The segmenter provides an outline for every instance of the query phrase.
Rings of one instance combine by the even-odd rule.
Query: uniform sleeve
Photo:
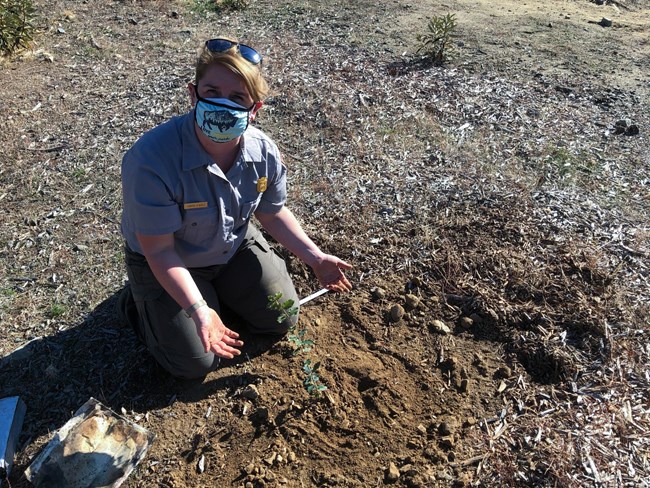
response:
[[[122,184],[124,212],[124,222],[131,232],[149,235],[161,235],[175,232],[183,225],[179,207],[173,196],[173,190],[165,180],[164,175],[157,174],[155,162],[150,161],[156,156],[149,151],[141,151],[136,146],[125,154],[122,163]]]

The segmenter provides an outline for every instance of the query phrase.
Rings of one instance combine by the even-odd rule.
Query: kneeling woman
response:
[[[237,333],[225,326],[219,313],[223,306],[242,317],[253,333],[284,335],[297,317],[277,323],[278,312],[267,309],[269,296],[281,292],[284,299],[299,300],[284,262],[250,221],[253,216],[272,237],[312,268],[321,285],[335,291],[349,291],[352,286],[342,271],[352,266],[336,257],[324,253],[306,234],[286,205],[286,170],[277,146],[266,134],[251,125],[269,90],[261,71],[262,57],[252,48],[228,39],[214,39],[206,42],[196,62],[195,82],[187,85],[193,109],[145,133],[124,156],[122,164],[123,208],[122,230],[126,243],[126,262],[129,281],[120,298],[120,312],[159,363],[173,375],[184,378],[200,378],[216,368],[220,358],[234,358],[243,344]]]

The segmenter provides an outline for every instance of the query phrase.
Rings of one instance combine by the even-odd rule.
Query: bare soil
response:
[[[0,230],[0,316],[4,338],[0,344],[0,396],[20,395],[28,409],[10,482],[13,487],[30,486],[22,475],[33,458],[89,396],[157,435],[144,460],[123,486],[202,487],[409,486],[647,486],[650,478],[649,339],[650,200],[649,143],[650,1],[480,1],[255,1],[244,11],[204,12],[197,3],[149,1],[41,1],[37,1],[39,30],[32,48],[2,61],[0,108],[2,226]],[[279,143],[290,171],[290,206],[322,248],[354,264],[355,291],[345,295],[325,295],[303,306],[299,326],[315,344],[311,351],[294,354],[292,344],[252,337],[234,320],[246,340],[245,354],[198,382],[181,382],[164,373],[117,318],[114,301],[126,281],[119,224],[121,210],[119,168],[121,155],[144,131],[190,108],[185,86],[191,80],[193,56],[203,39],[226,34],[246,40],[261,49],[273,91],[257,124]],[[429,17],[454,12],[459,20],[452,61],[436,67],[417,54],[417,34],[424,33]],[[320,361],[320,379],[328,389],[316,398],[304,389],[304,360]],[[319,287],[309,269],[287,255],[301,297]]]

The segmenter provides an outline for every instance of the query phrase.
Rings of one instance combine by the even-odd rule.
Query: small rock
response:
[[[628,127],[628,121],[624,119],[623,119],[616,121],[614,124],[614,128],[613,132],[615,135],[624,134],[626,131]]]
[[[473,417],[468,417],[465,421],[464,425],[467,427],[471,427],[477,424],[477,419]]]
[[[469,380],[465,378],[466,379],[462,379],[459,384],[459,391],[462,393],[468,393],[469,391]]]
[[[422,442],[417,439],[408,439],[406,442],[406,447],[410,449],[419,449],[422,447],[421,443]]]
[[[603,17],[600,22],[599,24],[603,27],[611,27],[613,23],[611,19]]]
[[[385,298],[386,296],[386,291],[380,287],[376,287],[371,290],[372,296],[376,299],[380,300]]]
[[[250,475],[254,473],[255,469],[255,465],[254,463],[250,463],[243,469],[245,474]]]
[[[453,449],[455,445],[455,441],[453,437],[454,436],[445,436],[440,439],[439,443],[440,447],[441,447],[446,450]]]
[[[479,314],[475,313],[474,313],[469,316],[469,317],[475,324],[479,324],[482,323],[483,319]]]
[[[409,476],[413,476],[417,475],[417,471],[413,465],[411,464],[404,464],[399,470],[400,474],[403,475]]]
[[[404,309],[401,305],[397,304],[391,308],[390,313],[390,319],[392,322],[396,322],[400,321],[403,317],[405,313]]]
[[[397,481],[398,480],[400,476],[400,472],[396,465],[392,462],[391,462],[385,474],[386,480],[387,481],[392,483]]]
[[[495,379],[503,379],[508,378],[512,376],[512,369],[507,366],[502,366],[497,369],[494,374]]]
[[[245,387],[241,394],[241,396],[248,399],[253,400],[257,399],[259,396],[259,391],[255,385],[251,384]]]
[[[447,294],[446,297],[447,302],[451,305],[461,306],[462,305],[467,301],[467,297],[461,295],[451,294]]]
[[[440,423],[439,428],[439,433],[443,436],[448,436],[453,435],[456,429],[456,423],[452,420],[445,420]]]
[[[269,417],[269,412],[267,408],[263,407],[257,409],[252,413],[250,418],[254,422],[264,423],[264,422],[268,421]]]
[[[459,324],[462,328],[467,329],[471,328],[474,324],[474,321],[469,317],[464,316],[459,319]]]
[[[420,298],[415,295],[411,294],[407,294],[405,298],[406,302],[406,306],[410,309],[417,309],[420,303]]]
[[[272,466],[274,463],[277,457],[277,453],[273,452],[271,455],[264,459],[264,461],[267,465]]]
[[[433,320],[430,325],[430,329],[434,332],[446,335],[451,333],[451,329],[443,322],[439,320]]]
[[[626,128],[625,133],[626,136],[633,136],[638,135],[640,131],[638,126],[634,124],[630,125]]]
[[[291,451],[287,454],[287,462],[290,463],[294,463],[296,460],[296,456],[295,452]]]
[[[445,370],[446,371],[455,371],[458,366],[458,361],[456,357],[452,356],[449,357],[440,364],[441,369]]]
[[[418,424],[417,428],[416,428],[421,434],[425,435],[427,434],[427,430],[425,426],[422,424]]]

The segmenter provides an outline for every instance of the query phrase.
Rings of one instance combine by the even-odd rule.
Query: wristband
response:
[[[201,299],[186,309],[184,310],[187,317],[191,318],[193,313],[198,309],[202,307],[207,305],[207,302],[203,299]]]

